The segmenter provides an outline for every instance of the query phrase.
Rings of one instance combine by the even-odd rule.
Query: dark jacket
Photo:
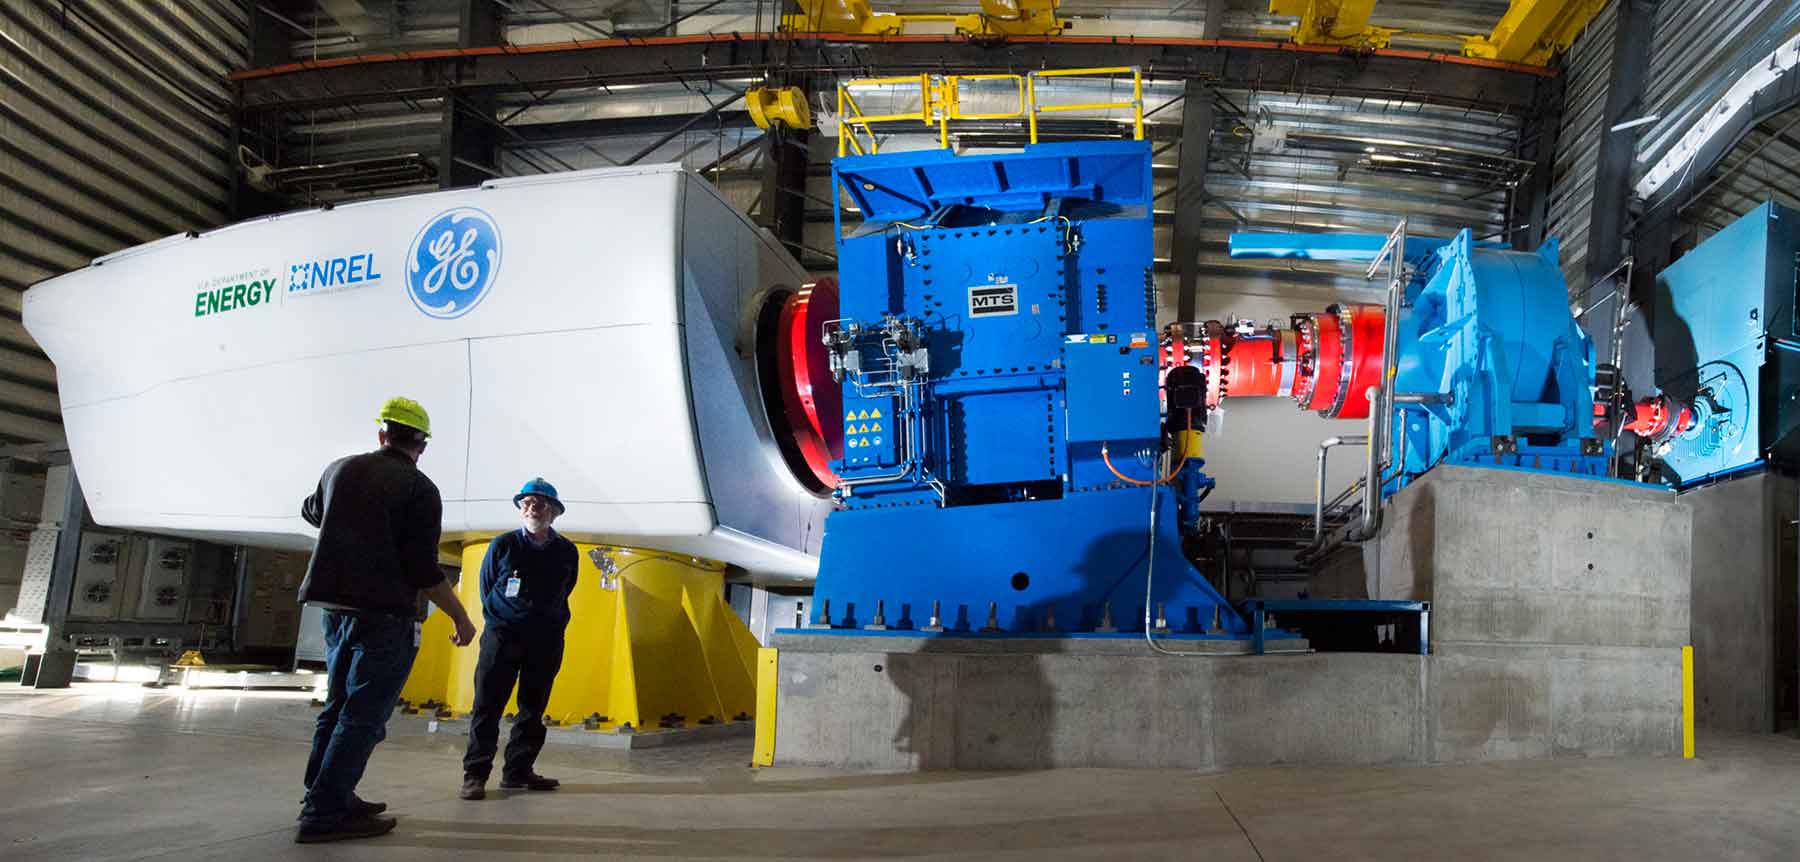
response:
[[[568,599],[578,582],[578,553],[573,543],[554,532],[544,548],[534,548],[522,528],[495,537],[485,554],[480,574],[481,599],[486,625],[503,633],[524,635],[561,634],[570,619]],[[519,594],[511,599],[505,595],[507,581],[516,575],[520,580]]]
[[[314,493],[302,504],[302,517],[321,530],[298,596],[300,601],[372,612],[417,616],[421,610],[419,592],[445,580],[437,562],[443,508],[438,490],[405,453],[387,448],[344,458],[327,466]]]

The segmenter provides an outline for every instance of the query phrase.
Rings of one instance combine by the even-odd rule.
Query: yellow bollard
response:
[[[778,649],[768,646],[758,650],[757,689],[753,759],[752,766],[765,767],[773,765],[775,748],[776,710],[778,683]]]
[[[1695,704],[1693,686],[1694,659],[1692,645],[1682,646],[1682,757],[1691,760],[1695,755]]]
[[[633,730],[656,730],[665,715],[680,715],[685,726],[747,718],[756,707],[755,638],[723,598],[723,564],[645,549],[576,543],[582,560],[578,584],[570,598],[571,620],[565,634],[564,657],[546,714],[562,725],[579,725],[594,714],[601,717],[598,729],[614,729],[628,723]],[[478,647],[456,649],[448,643],[448,620],[441,635],[430,630],[439,613],[427,621],[419,658],[404,692],[423,695],[433,691],[433,675],[443,668],[442,701],[460,717],[472,708]],[[488,542],[465,543],[457,592],[481,629],[478,575]],[[596,549],[613,561],[617,574],[604,574],[593,556]],[[415,704],[429,698],[404,695]],[[510,701],[505,712],[516,711],[516,702]]]

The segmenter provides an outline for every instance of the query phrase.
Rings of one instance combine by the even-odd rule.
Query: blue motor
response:
[[[1664,479],[1684,487],[1772,462],[1800,463],[1800,331],[1795,311],[1800,282],[1800,214],[1772,202],[1759,206],[1695,247],[1657,275],[1653,319],[1656,393],[1635,403],[1628,429],[1643,437],[1647,456],[1658,462]]]

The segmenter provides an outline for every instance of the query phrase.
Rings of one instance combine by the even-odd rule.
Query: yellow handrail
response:
[[[1031,128],[1030,139],[1033,144],[1037,142],[1037,115],[1045,113],[1123,109],[1131,109],[1133,113],[1134,140],[1143,140],[1143,91],[1141,70],[1136,67],[1107,67],[1090,69],[1044,70],[1031,73],[1034,85],[1030,88]],[[1043,105],[1036,100],[1035,79],[1042,78],[1088,76],[1117,76],[1127,74],[1132,77],[1132,98],[1128,101]]]
[[[879,145],[872,124],[911,121],[937,126],[941,146],[949,148],[948,128],[951,121],[1025,118],[1028,124],[1030,143],[1038,143],[1038,115],[1044,113],[1130,109],[1133,113],[1133,138],[1144,139],[1143,79],[1139,67],[1121,67],[1045,70],[1024,74],[921,75],[846,80],[838,82],[839,155],[878,153]],[[1043,105],[1038,102],[1036,84],[1038,78],[1119,76],[1131,75],[1133,96],[1127,101]],[[916,83],[920,90],[921,108],[915,112],[870,115],[863,112],[851,93],[852,88]],[[1019,107],[1014,111],[966,113],[961,108],[961,88],[964,81],[1010,80],[1018,87]],[[869,138],[866,148],[860,138],[864,132]]]

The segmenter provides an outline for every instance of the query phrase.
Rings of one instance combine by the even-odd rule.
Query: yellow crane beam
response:
[[[1542,66],[1547,65],[1554,55],[1567,49],[1588,22],[1604,8],[1606,0],[1513,0],[1508,10],[1488,36],[1468,37],[1462,50],[1465,56]]]
[[[1377,0],[1270,0],[1269,13],[1297,17],[1301,20],[1290,29],[1290,39],[1294,44],[1344,46],[1368,50],[1384,48],[1398,29],[1373,26],[1369,21]]]

